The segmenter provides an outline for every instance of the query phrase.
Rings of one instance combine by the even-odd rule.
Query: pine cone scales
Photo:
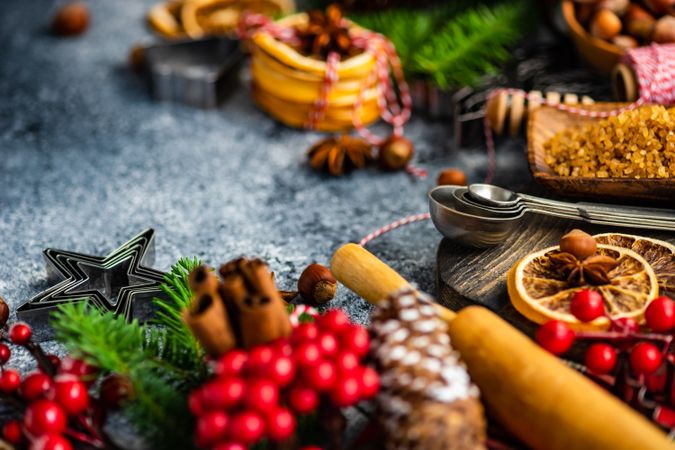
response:
[[[424,294],[411,288],[406,288],[381,304],[373,314],[371,329],[373,337],[371,351],[381,376],[381,391],[377,398],[381,422],[387,434],[387,449],[458,449],[484,449],[485,433],[485,421],[477,387],[472,384],[464,365],[460,362],[458,353],[452,349],[445,324],[438,316],[430,298]]]

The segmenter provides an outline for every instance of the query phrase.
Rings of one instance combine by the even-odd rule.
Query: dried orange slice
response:
[[[675,299],[675,245],[665,241],[639,236],[615,233],[607,233],[594,236],[596,243],[616,246],[631,249],[643,257],[652,267],[656,275],[659,286],[659,294],[668,296]]]
[[[148,13],[147,20],[150,26],[157,32],[163,36],[170,39],[176,39],[184,36],[183,28],[180,22],[180,12],[184,2],[181,0],[174,0],[167,2],[154,5]]]
[[[558,245],[529,254],[515,265],[509,272],[507,284],[510,299],[515,308],[528,319],[540,323],[555,319],[568,323],[571,327],[578,330],[603,329],[609,327],[609,319],[602,317],[588,323],[579,322],[569,311],[569,305],[574,294],[582,289],[595,289],[603,295],[607,312],[613,318],[629,317],[641,320],[645,309],[649,302],[658,296],[659,289],[656,275],[648,262],[642,256],[630,249],[614,246],[598,244],[598,254],[610,256],[616,259],[619,263],[617,267],[608,272],[610,283],[602,285],[575,285],[567,280],[551,261],[549,256],[560,252]]]

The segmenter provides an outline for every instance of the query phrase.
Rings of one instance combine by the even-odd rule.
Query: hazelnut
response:
[[[466,176],[465,176],[464,172],[456,168],[450,168],[444,170],[439,173],[437,180],[437,185],[453,185],[462,186],[467,184]]]
[[[9,308],[7,304],[1,296],[0,298],[0,328],[4,327],[8,320],[9,314]]]
[[[614,13],[618,16],[623,16],[626,12],[629,6],[631,0],[601,0],[597,5],[597,9],[608,9]]]
[[[626,24],[626,28],[629,34],[639,39],[646,40],[651,36],[655,21],[655,18],[643,8],[636,4],[631,3],[624,18]]]
[[[111,374],[102,381],[100,388],[100,399],[105,406],[111,409],[119,409],[125,401],[130,400],[134,398],[134,387],[129,377],[118,374]]]
[[[52,30],[55,35],[68,36],[78,35],[82,33],[87,29],[89,22],[89,11],[87,6],[81,2],[72,2],[65,5],[58,10],[52,21]]]
[[[639,45],[637,41],[634,37],[627,35],[619,35],[612,38],[611,42],[615,45],[625,50],[635,48]]]
[[[595,37],[603,39],[610,39],[619,34],[622,27],[621,19],[613,12],[607,9],[600,9],[593,17],[590,27],[591,34]]]
[[[671,12],[671,10],[675,4],[675,0],[644,0],[645,5],[655,14],[666,14]]]
[[[337,285],[337,281],[331,272],[328,268],[319,264],[310,264],[302,273],[298,281],[298,291],[305,301],[312,304],[323,304],[333,299],[336,293]]]
[[[583,260],[595,254],[597,249],[597,244],[593,236],[578,229],[573,229],[562,237],[559,245],[562,252],[570,253],[580,260]]]
[[[653,32],[651,37],[654,42],[659,43],[670,43],[675,42],[675,17],[668,15],[666,15],[657,20],[654,26]]]
[[[414,152],[414,146],[410,140],[404,137],[391,135],[380,147],[379,156],[380,165],[387,170],[399,170],[404,168],[408,163],[412,157]]]

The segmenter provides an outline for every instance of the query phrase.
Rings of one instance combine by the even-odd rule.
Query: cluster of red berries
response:
[[[649,334],[640,334],[640,327],[636,320],[629,318],[623,318],[612,321],[609,332],[575,332],[564,322],[553,320],[544,324],[536,333],[536,340],[544,348],[557,355],[567,352],[577,338],[595,339],[616,342],[618,346],[613,346],[605,342],[591,344],[585,354],[585,364],[590,372],[597,375],[609,374],[616,368],[619,352],[628,351],[630,367],[635,375],[648,375],[655,372],[662,364],[669,351],[669,344],[660,348],[651,341],[669,342],[669,339],[659,335]],[[651,302],[645,312],[646,326],[652,331],[658,333],[669,333],[675,329],[675,301],[662,295]],[[592,290],[581,290],[574,295],[570,304],[570,310],[577,319],[583,322],[589,322],[605,314],[604,300],[601,294]]]
[[[2,437],[14,446],[28,444],[31,450],[71,450],[73,447],[65,435],[85,436],[78,429],[90,426],[91,422],[89,415],[90,400],[87,380],[96,373],[93,368],[82,361],[67,357],[62,361],[54,355],[45,355],[38,350],[46,360],[38,371],[28,374],[22,379],[18,371],[4,367],[11,355],[10,347],[5,343],[0,343],[0,394],[24,411],[22,418],[9,420],[2,425]],[[30,327],[23,323],[17,323],[9,330],[9,342],[36,351],[35,344],[31,343],[32,332]],[[78,427],[68,427],[72,423],[76,423]],[[95,442],[96,438],[85,440]]]
[[[369,350],[370,342],[367,330],[350,322],[346,314],[338,310],[332,310],[315,318],[315,322],[304,322],[295,327],[289,339],[281,339],[246,350],[234,349],[220,357],[213,366],[215,377],[189,395],[189,408],[197,418],[195,440],[197,446],[217,450],[241,450],[265,438],[275,442],[288,441],[296,432],[296,415],[306,415],[317,411],[320,404],[339,408],[353,405],[362,400],[372,398],[379,391],[379,375],[371,368],[361,364]]]

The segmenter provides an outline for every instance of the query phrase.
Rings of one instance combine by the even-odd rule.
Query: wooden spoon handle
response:
[[[350,243],[342,246],[335,253],[331,261],[331,270],[337,279],[344,285],[372,304],[376,304],[391,294],[410,284],[403,277],[367,250],[356,244]],[[443,320],[450,322],[456,316],[454,312],[440,305],[436,304],[439,315]]]

